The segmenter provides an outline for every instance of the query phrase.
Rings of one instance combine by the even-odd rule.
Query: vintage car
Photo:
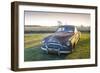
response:
[[[50,35],[42,40],[42,44],[41,49],[47,52],[47,53],[51,52],[52,53],[59,53],[57,54],[66,53],[71,53],[75,47],[80,38],[81,34],[77,29],[75,26],[69,25],[63,25],[65,26],[60,26],[57,30],[56,32],[51,35]]]

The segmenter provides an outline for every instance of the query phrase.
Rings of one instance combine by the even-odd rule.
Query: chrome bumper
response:
[[[62,53],[71,53],[71,51],[62,51],[60,50],[57,52]],[[41,49],[48,52],[47,48],[45,48],[41,47]]]

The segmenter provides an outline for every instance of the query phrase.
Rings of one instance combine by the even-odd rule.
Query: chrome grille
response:
[[[61,45],[59,44],[53,43],[49,43],[47,46],[48,48],[53,49],[57,49],[61,48]]]

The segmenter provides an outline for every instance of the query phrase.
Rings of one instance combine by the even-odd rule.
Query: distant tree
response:
[[[81,25],[81,28],[85,26]]]

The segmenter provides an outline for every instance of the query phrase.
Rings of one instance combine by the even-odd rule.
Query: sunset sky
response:
[[[57,13],[51,12],[53,13],[47,12],[39,12],[29,11],[25,11],[25,25],[33,25],[48,26],[55,26],[59,25],[58,21],[62,22],[61,25],[68,25],[81,26],[81,25],[86,26],[90,26],[91,22],[90,24],[91,20],[90,22],[90,14],[83,14],[69,13]]]

